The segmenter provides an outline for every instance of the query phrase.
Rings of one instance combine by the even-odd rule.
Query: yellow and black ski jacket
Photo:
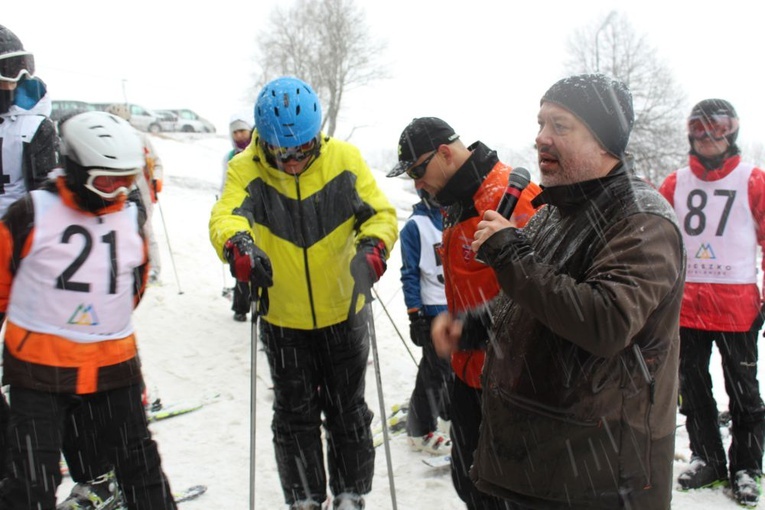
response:
[[[230,160],[223,195],[213,208],[209,224],[211,242],[220,258],[225,261],[224,244],[239,231],[249,232],[257,246],[267,254],[272,264],[274,285],[268,289],[270,305],[264,320],[276,326],[307,330],[331,326],[347,319],[354,286],[349,264],[361,239],[374,238],[383,240],[389,254],[398,236],[398,228],[395,210],[381,190],[357,148],[350,144],[330,137],[323,137],[319,154],[301,175],[290,175],[269,165],[258,143],[258,135],[255,131],[250,146]],[[365,303],[362,297],[358,299],[358,309]]]

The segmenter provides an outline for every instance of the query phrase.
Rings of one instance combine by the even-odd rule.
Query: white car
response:
[[[214,125],[191,110],[185,109],[174,109],[170,110],[162,110],[172,112],[177,115],[176,131],[184,132],[209,133],[215,133],[216,130]]]
[[[130,114],[130,118],[128,121],[133,127],[141,131],[153,133],[158,133],[162,131],[161,123],[159,118],[154,112],[134,103],[123,103],[129,108]],[[115,103],[92,103],[96,108],[105,112],[109,106]]]
[[[160,124],[162,132],[174,132],[179,130],[178,117],[174,112],[167,110],[153,110],[159,119]]]

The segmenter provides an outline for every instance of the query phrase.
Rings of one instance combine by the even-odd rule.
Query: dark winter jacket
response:
[[[0,114],[0,151],[2,158],[0,165],[2,176],[0,183],[0,216],[5,213],[9,206],[28,192],[41,186],[48,177],[49,173],[59,165],[59,140],[54,123],[50,120],[51,104],[45,84],[38,78],[23,79],[16,90],[15,104],[11,106],[8,112]]]
[[[471,476],[480,490],[536,508],[560,508],[669,510],[670,506],[677,394],[678,322],[684,279],[683,243],[672,208],[651,186],[631,176],[620,166],[602,179],[545,189],[534,201],[546,203],[522,231],[510,228],[495,233],[477,254],[495,269],[505,296],[495,309],[494,342],[489,347],[483,378],[483,422]]]

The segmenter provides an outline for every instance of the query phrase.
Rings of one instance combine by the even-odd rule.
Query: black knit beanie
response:
[[[634,122],[634,115],[631,92],[624,83],[601,74],[582,74],[564,78],[552,85],[542,98],[540,103],[549,102],[559,105],[572,113],[584,123],[607,151],[618,158],[622,159]]]

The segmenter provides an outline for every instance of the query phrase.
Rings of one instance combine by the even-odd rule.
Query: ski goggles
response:
[[[697,140],[701,140],[708,137],[718,141],[735,132],[739,128],[738,119],[726,114],[712,114],[714,115],[694,116],[688,119],[688,131],[691,138]]]
[[[405,171],[407,175],[411,178],[415,180],[421,179],[425,174],[427,170],[428,165],[438,152],[436,149],[431,155],[427,157],[424,161],[417,165],[413,166],[409,168]]]
[[[89,176],[85,186],[88,189],[105,199],[112,199],[121,194],[127,194],[135,182],[136,177],[142,169],[116,170],[101,169],[95,168],[88,171]]]
[[[12,82],[17,82],[25,76],[31,77],[34,73],[35,68],[34,63],[34,58],[31,53],[24,51],[18,51],[0,55],[0,80]]]
[[[299,162],[305,160],[316,152],[317,142],[316,138],[300,146],[290,147],[280,147],[269,144],[265,144],[266,148],[271,155],[282,162],[286,162],[292,159]]]

